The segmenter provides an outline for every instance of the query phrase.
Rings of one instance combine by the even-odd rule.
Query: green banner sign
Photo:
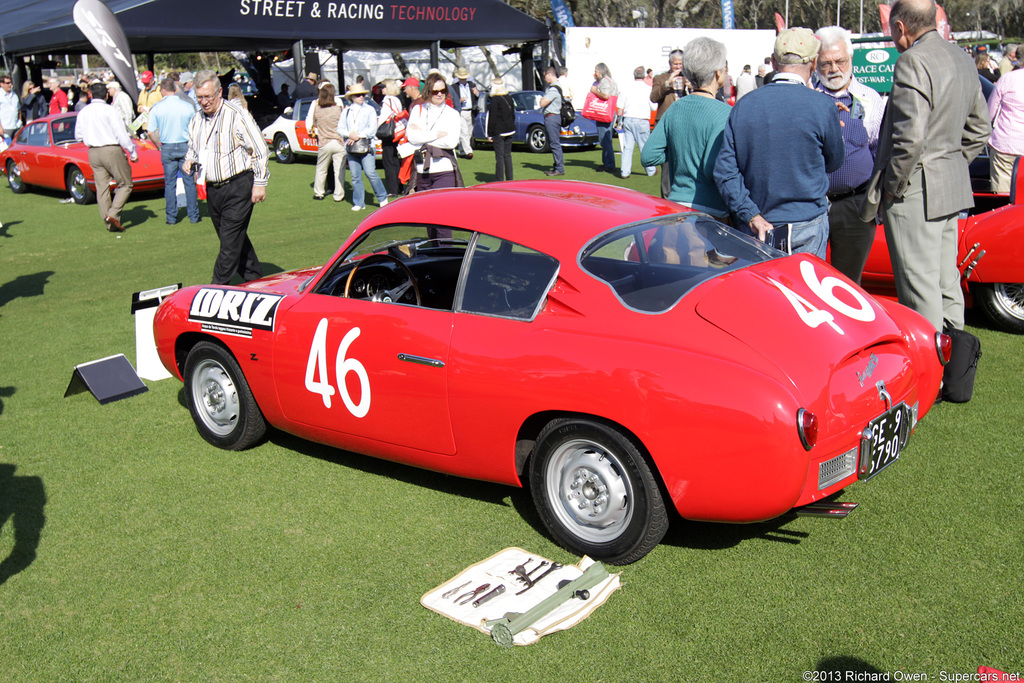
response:
[[[899,54],[895,48],[855,48],[853,59],[853,74],[862,83],[881,93],[887,93],[891,91],[893,69]]]

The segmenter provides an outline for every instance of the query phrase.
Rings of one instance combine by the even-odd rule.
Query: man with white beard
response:
[[[834,99],[839,110],[845,151],[844,163],[838,170],[828,174],[829,182],[828,198],[830,202],[829,215],[831,255],[831,264],[858,284],[874,239],[876,224],[874,220],[866,222],[858,218],[859,208],[872,172],[884,107],[881,97],[876,91],[853,78],[852,56],[853,50],[849,31],[837,26],[820,28],[815,34],[821,41],[813,86]]]

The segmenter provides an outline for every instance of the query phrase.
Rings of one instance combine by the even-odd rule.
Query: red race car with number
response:
[[[20,129],[9,147],[0,154],[0,165],[6,174],[11,191],[24,194],[31,185],[60,190],[65,188],[76,203],[87,204],[95,199],[95,180],[88,158],[88,147],[74,138],[77,112],[51,115],[34,120]],[[160,153],[151,142],[137,140],[139,161],[131,163],[133,191],[164,189],[164,174]]]
[[[841,505],[822,500],[894,463],[938,393],[948,340],[913,311],[892,302],[877,301],[816,257],[784,255],[709,218],[667,201],[621,188],[571,181],[521,181],[420,193],[395,201],[366,219],[325,266],[283,273],[239,286],[191,286],[164,301],[153,324],[163,365],[183,379],[189,410],[202,437],[224,449],[244,449],[260,441],[269,425],[315,442],[464,477],[530,488],[537,508],[552,536],[567,549],[614,563],[634,562],[658,545],[668,527],[672,509],[685,519],[747,523],[774,518],[795,508],[841,513]]]

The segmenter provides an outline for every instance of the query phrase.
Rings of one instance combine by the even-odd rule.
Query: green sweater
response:
[[[670,174],[671,188],[668,199],[722,217],[728,216],[729,211],[716,186],[713,171],[722,143],[723,132],[732,108],[727,103],[697,95],[689,95],[673,103],[659,121],[641,152],[641,165],[648,166],[667,164],[664,172]]]

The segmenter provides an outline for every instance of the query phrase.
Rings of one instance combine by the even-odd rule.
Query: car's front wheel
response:
[[[588,418],[561,418],[548,423],[538,437],[530,468],[530,484],[536,508],[549,531],[559,543],[572,551],[614,564],[627,564],[638,560],[657,546],[668,530],[668,516],[658,484],[634,438],[612,425]]]
[[[998,283],[974,286],[972,292],[986,315],[1003,331],[1018,334],[1024,334],[1024,284],[1018,283]]]
[[[8,159],[6,166],[6,173],[10,189],[17,194],[21,194],[27,192],[27,186],[22,179],[17,164],[13,159]]]
[[[72,166],[67,169],[65,176],[67,190],[76,204],[83,205],[92,202],[95,198],[95,193],[91,190],[81,169],[75,166]]]
[[[289,164],[293,162],[295,157],[288,139],[286,135],[282,133],[278,133],[274,139],[273,148],[276,160],[281,163],[285,164]]]
[[[196,344],[187,356],[183,375],[185,383],[187,405],[198,430],[205,440],[218,447],[230,450],[242,450],[257,444],[266,432],[267,425],[236,360],[225,348],[215,343],[206,341]]]
[[[528,129],[526,141],[527,147],[531,152],[538,153],[543,153],[549,151],[547,130],[542,126],[536,125]]]

